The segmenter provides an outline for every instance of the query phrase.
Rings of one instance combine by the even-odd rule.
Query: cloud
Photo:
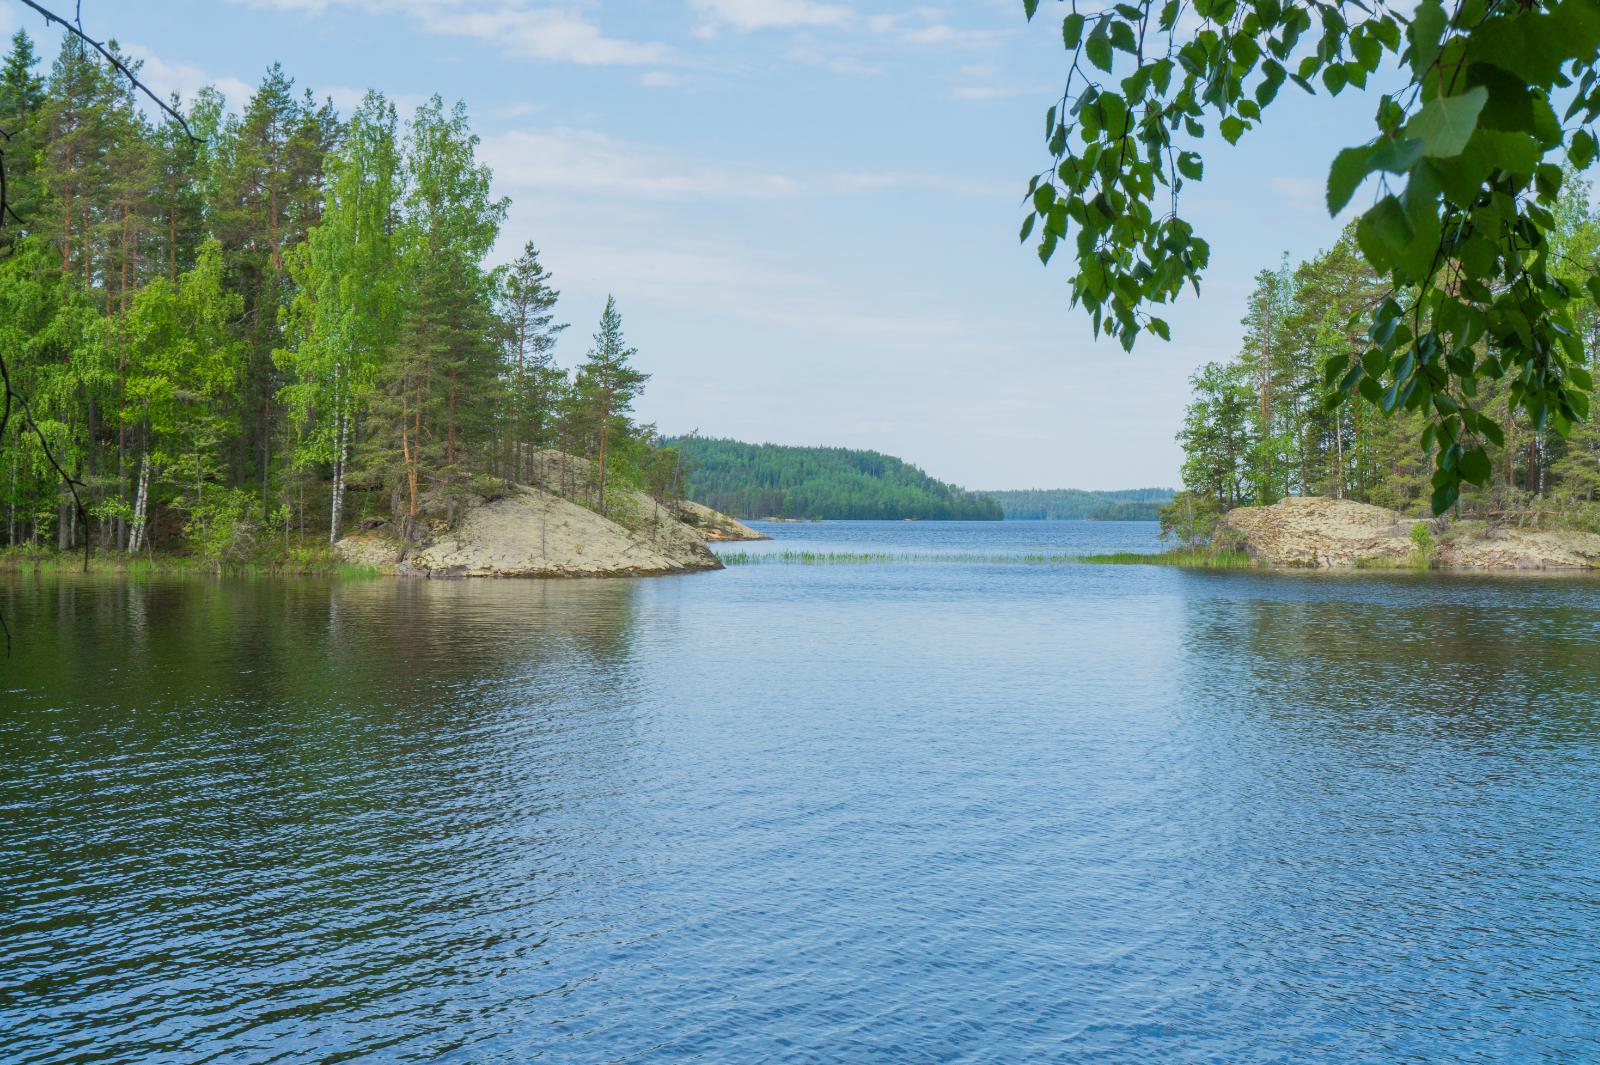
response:
[[[1326,184],[1320,180],[1294,177],[1281,176],[1268,179],[1268,184],[1281,195],[1287,204],[1297,210],[1317,212],[1325,216],[1327,211],[1326,200]]]
[[[240,112],[259,87],[232,75],[216,75],[195,64],[166,60],[142,44],[131,43],[124,46],[129,55],[141,62],[140,79],[163,99],[176,92],[185,103],[192,101],[200,89],[210,86],[222,93],[230,109]],[[312,97],[319,102],[328,98],[340,112],[347,114],[357,107],[366,94],[366,90],[344,85],[312,86]],[[425,97],[415,94],[395,94],[388,97],[402,115],[408,114],[425,102]]]
[[[491,42],[514,55],[550,61],[567,61],[583,65],[631,65],[660,63],[667,57],[668,49],[660,43],[630,41],[607,36],[597,26],[573,12],[551,8],[500,7],[495,9],[424,14],[420,21],[427,32],[475,38]]]
[[[820,0],[691,0],[692,7],[699,13],[703,21],[702,29],[711,30],[724,26],[741,31],[788,28],[811,28],[849,25],[857,20],[856,12],[846,5]]]
[[[661,200],[720,199],[777,199],[813,195],[853,195],[907,189],[962,196],[1006,196],[1010,186],[932,174],[897,172],[839,172],[804,178],[776,173],[686,160],[656,148],[625,142],[594,131],[558,129],[546,131],[516,131],[484,137],[480,153],[494,171],[497,184],[512,190],[557,190],[604,196],[622,196]]]
[[[655,149],[629,144],[593,131],[560,129],[544,132],[515,131],[482,139],[482,156],[495,172],[497,184],[524,189],[557,189],[603,195],[620,194],[658,199],[728,197],[767,197],[795,195],[801,184],[775,174],[743,173],[677,159]]]
[[[832,337],[844,344],[837,357],[846,358],[851,345],[913,344],[926,353],[988,350],[992,342],[969,322],[920,305],[895,312],[840,287],[824,275],[772,264],[742,248],[696,241],[691,247],[669,242],[652,248],[635,243],[613,244],[590,239],[561,251],[561,273],[568,278],[603,278],[605,287],[634,300],[643,299],[660,306],[693,307],[702,315],[757,324],[762,327]]]
[[[1034,87],[971,84],[954,86],[950,92],[951,99],[977,101],[1007,99],[1041,94],[1044,90]]]
[[[527,58],[590,65],[636,65],[660,63],[668,59],[670,50],[662,43],[610,37],[571,5],[529,5],[519,0],[231,0],[253,8],[319,16],[342,7],[368,14],[408,17],[425,33],[471,38],[488,42],[508,53]]]
[[[200,67],[192,64],[166,61],[145,46],[130,43],[124,46],[128,54],[143,63],[139,78],[164,100],[176,92],[185,103],[192,101],[198,91],[207,86],[214,86],[235,106],[241,105],[253,94],[253,87],[236,77],[210,75]]]

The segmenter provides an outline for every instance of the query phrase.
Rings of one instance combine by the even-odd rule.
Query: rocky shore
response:
[[[497,577],[603,577],[658,575],[718,569],[722,567],[706,542],[767,538],[725,514],[685,501],[659,502],[644,493],[624,490],[609,491],[605,516],[566,498],[562,490],[586,483],[588,463],[550,451],[534,459],[534,485],[509,485],[471,504],[451,524],[433,523],[414,544],[402,544],[394,527],[386,522],[344,537],[334,547],[342,562],[373,567],[398,575],[436,578]]]
[[[1271,566],[1330,568],[1435,568],[1491,571],[1600,570],[1600,535],[1580,531],[1527,529],[1478,521],[1433,520],[1408,517],[1382,507],[1328,498],[1290,497],[1270,506],[1238,508],[1227,514],[1214,540],[1219,543],[1239,546],[1258,563]]]

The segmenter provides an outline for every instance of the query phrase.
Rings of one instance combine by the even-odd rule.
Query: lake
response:
[[[525,1062],[1567,1062],[1600,1058],[1600,581],[1429,575],[1230,572],[1020,561],[1023,557],[1156,548],[1152,524],[1011,522],[769,524],[774,543],[725,545],[747,562],[713,574],[643,580],[493,582],[0,578],[0,601],[15,644],[0,668],[0,1056],[12,1062],[447,1060]],[[898,561],[809,564],[757,557],[780,552],[894,554]]]

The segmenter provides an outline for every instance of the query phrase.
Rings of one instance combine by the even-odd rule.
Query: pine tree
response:
[[[500,306],[506,329],[507,408],[504,425],[508,443],[510,475],[522,481],[530,477],[527,459],[528,450],[551,446],[555,414],[568,378],[554,363],[553,352],[559,334],[569,326],[555,322],[554,309],[560,293],[551,285],[552,275],[543,266],[533,242],[527,242],[522,253],[507,269],[501,288]]]
[[[575,389],[577,406],[595,444],[596,509],[602,514],[607,514],[605,492],[608,473],[608,450],[617,436],[625,436],[629,428],[627,418],[633,403],[650,377],[630,365],[638,350],[626,346],[622,333],[622,322],[613,297],[609,296],[585,363],[578,368]]]

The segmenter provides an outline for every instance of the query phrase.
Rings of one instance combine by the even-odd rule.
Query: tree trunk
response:
[[[145,534],[150,466],[149,456],[147,451],[141,461],[133,518],[127,550],[129,554],[138,553],[145,539]]]

